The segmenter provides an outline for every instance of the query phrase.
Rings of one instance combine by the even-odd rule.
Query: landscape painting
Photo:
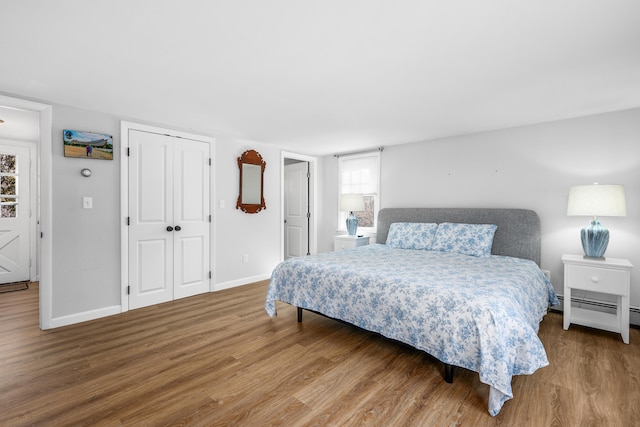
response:
[[[71,130],[63,130],[64,154],[66,157],[87,158],[92,159],[113,160],[113,136],[99,133]]]

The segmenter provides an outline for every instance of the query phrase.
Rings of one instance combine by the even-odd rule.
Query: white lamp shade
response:
[[[603,185],[596,184],[592,185],[586,185],[574,186],[570,188],[567,211],[567,216],[589,216],[593,217],[606,216],[626,216],[626,202],[624,188],[622,185]]]
[[[349,212],[356,211],[365,211],[364,198],[363,194],[353,193],[340,194],[340,210]]]

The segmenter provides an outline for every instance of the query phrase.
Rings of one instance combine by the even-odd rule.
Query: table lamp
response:
[[[588,226],[581,230],[581,241],[586,258],[604,259],[604,254],[607,248],[609,240],[609,232],[596,217],[605,216],[626,216],[626,201],[623,185],[601,185],[597,184],[587,185],[571,186],[569,193],[567,212],[567,216],[589,216],[593,218]]]
[[[363,194],[353,193],[347,193],[345,194],[341,194],[340,199],[340,211],[350,212],[350,213],[346,220],[346,224],[348,235],[356,235],[357,228],[358,222],[357,218],[353,215],[353,211],[365,211],[364,198]]]

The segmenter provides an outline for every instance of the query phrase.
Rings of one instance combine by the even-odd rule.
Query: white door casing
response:
[[[308,200],[309,179],[308,174],[309,167],[307,162],[299,162],[285,166],[284,195],[284,202],[285,222],[284,226],[285,234],[284,240],[285,244],[285,259],[293,257],[306,256],[309,252],[309,221],[307,216],[309,207]]]
[[[8,283],[30,280],[30,265],[31,223],[30,218],[32,214],[31,201],[31,188],[30,151],[29,147],[14,145],[0,145],[0,283]]]
[[[155,133],[129,129],[129,196],[128,281],[130,288],[128,308],[137,308],[198,294],[209,291],[209,143],[190,140]]]

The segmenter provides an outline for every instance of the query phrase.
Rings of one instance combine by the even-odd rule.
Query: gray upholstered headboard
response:
[[[540,265],[541,238],[539,217],[534,211],[522,209],[495,209],[473,208],[387,208],[379,210],[376,243],[385,243],[390,225],[395,222],[415,222],[436,223],[449,222],[458,223],[495,224],[497,227],[492,248],[492,254],[509,256],[530,259]]]

